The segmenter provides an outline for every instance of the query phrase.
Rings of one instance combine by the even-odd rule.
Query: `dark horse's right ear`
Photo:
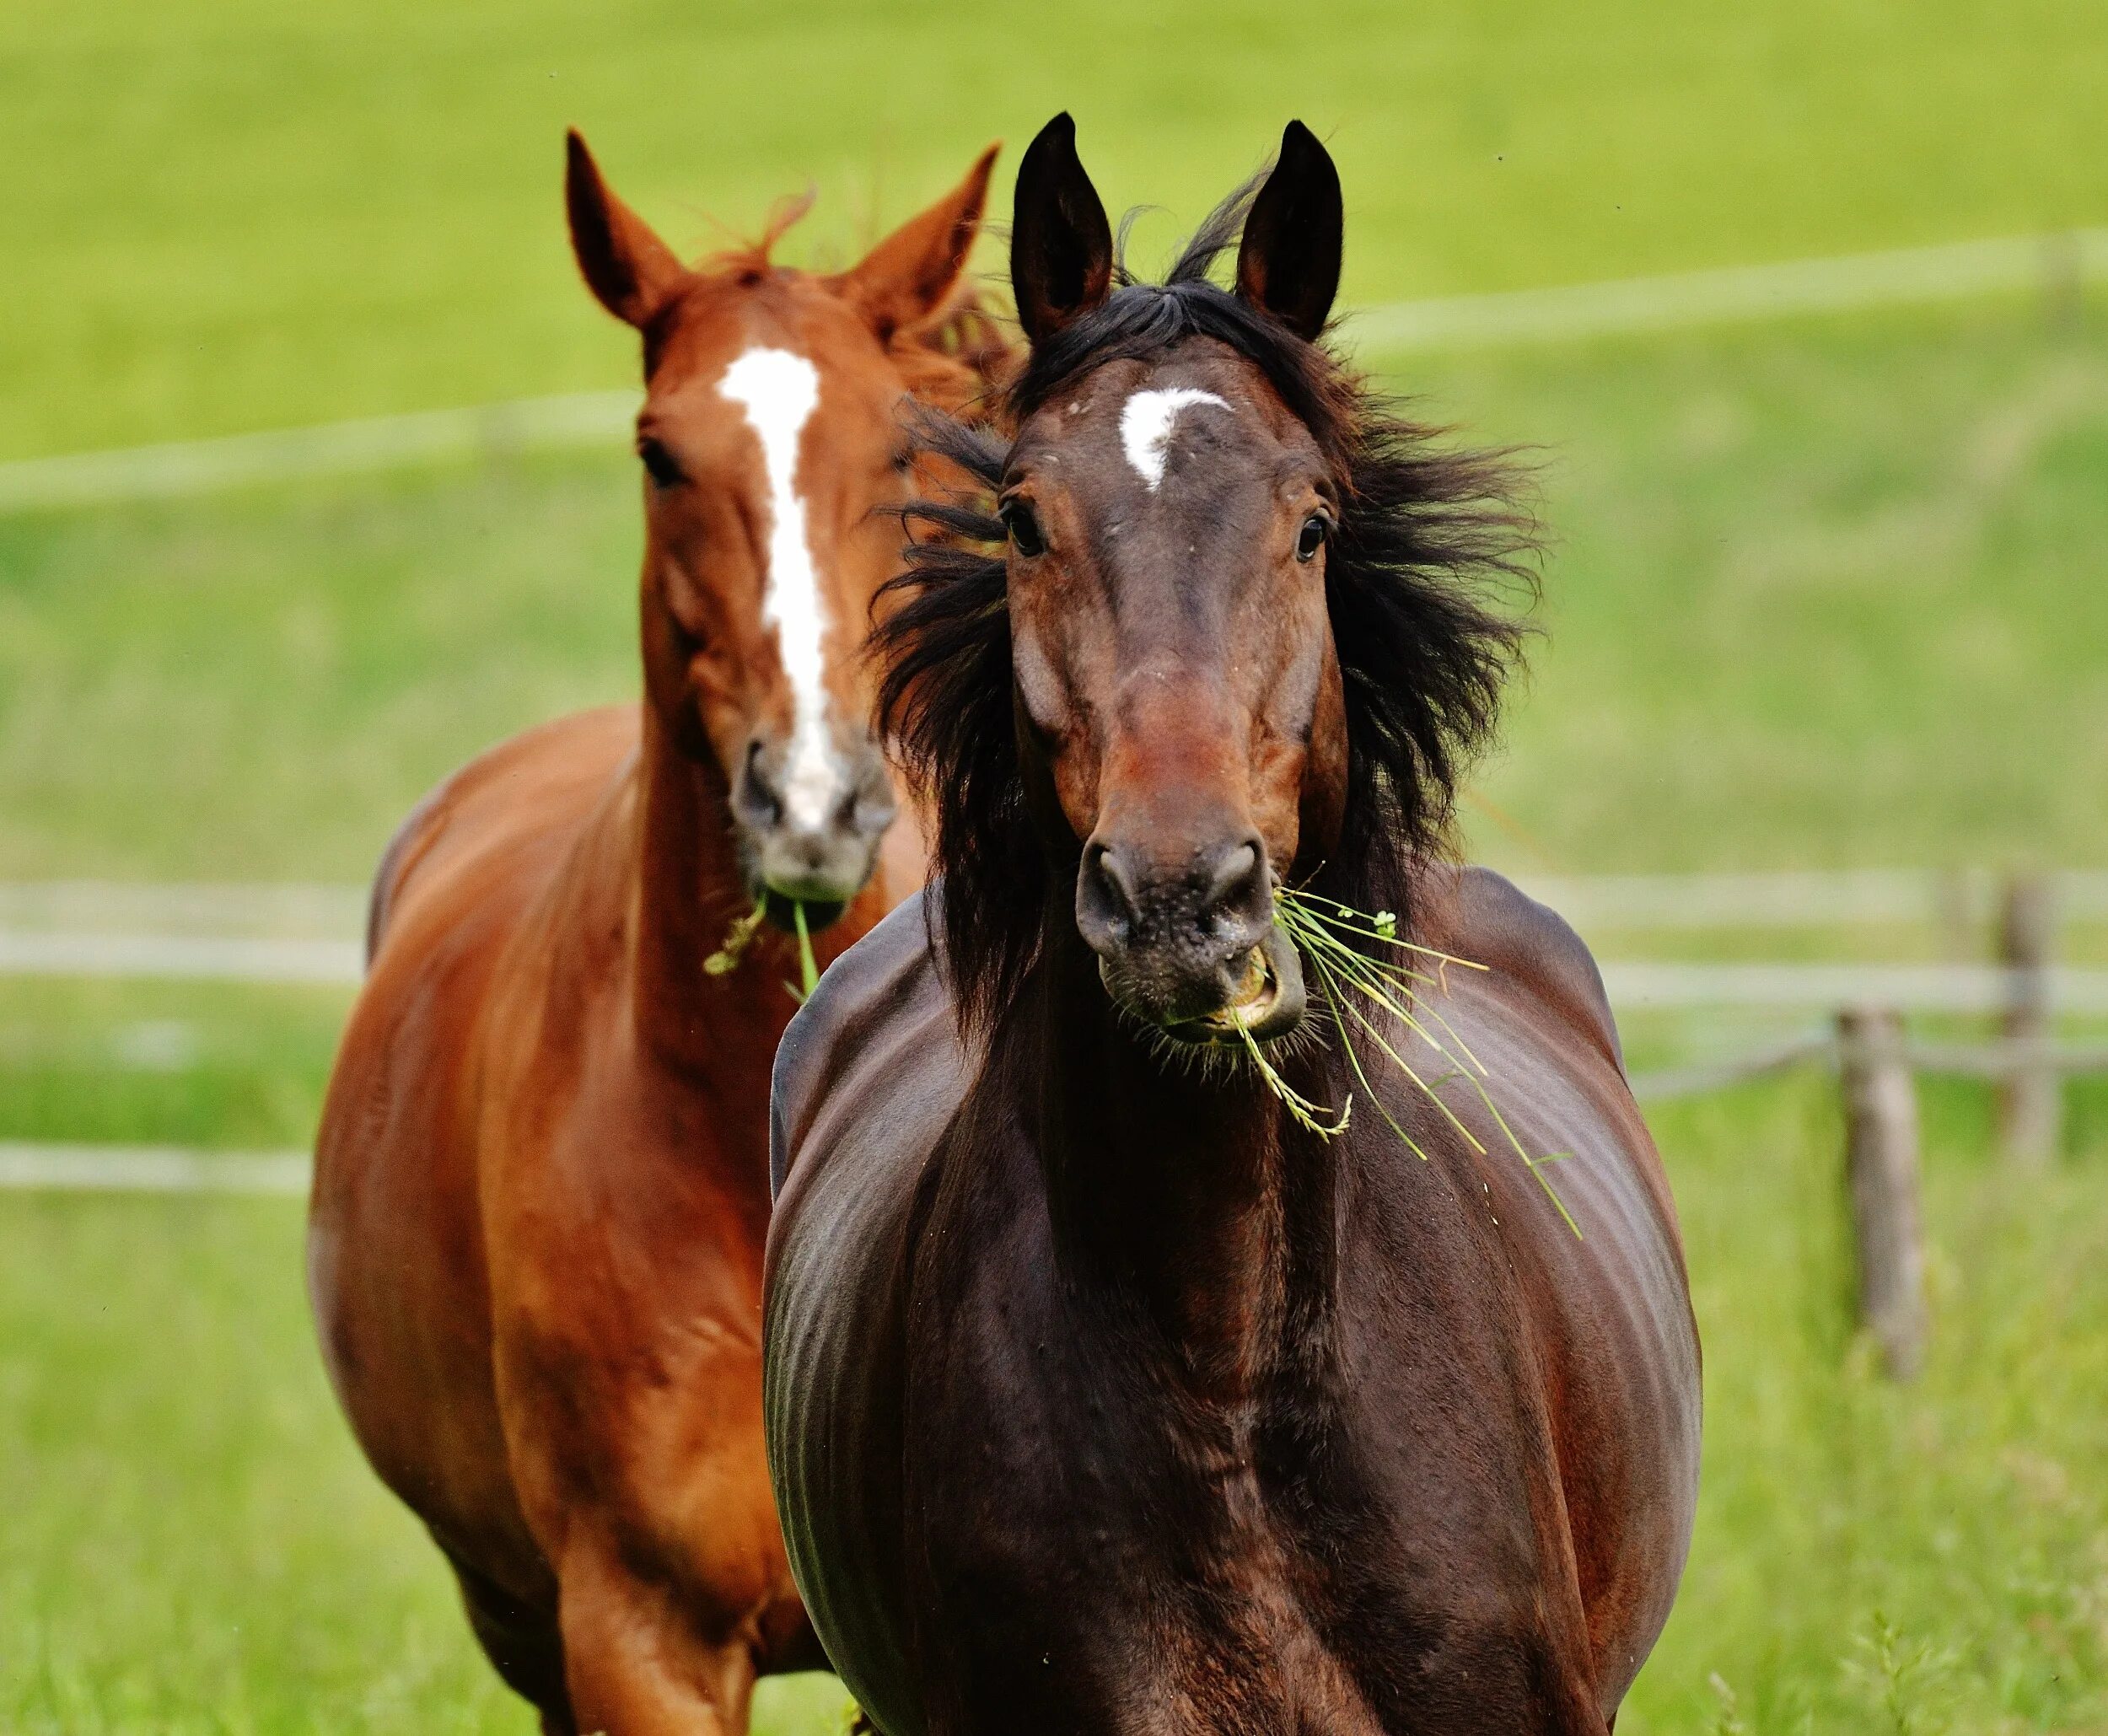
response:
[[[1103,204],[1077,156],[1073,119],[1064,110],[1041,130],[1023,157],[1015,188],[1011,253],[1011,278],[1019,320],[1030,342],[1038,344],[1103,304],[1109,294],[1112,269],[1112,237]]]
[[[659,311],[689,275],[678,259],[649,227],[606,186],[580,134],[574,129],[567,133],[566,199],[573,253],[589,287],[607,310],[632,325],[641,328]]]
[[[1241,299],[1272,314],[1306,341],[1315,341],[1324,329],[1340,280],[1343,237],[1343,200],[1338,174],[1329,153],[1302,122],[1292,120],[1284,131],[1276,164],[1252,203],[1243,229],[1236,274],[1237,292]]]

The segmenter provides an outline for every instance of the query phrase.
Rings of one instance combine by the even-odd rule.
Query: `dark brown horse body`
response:
[[[1699,1447],[1698,1351],[1670,1191],[1627,1084],[1598,974],[1569,928],[1495,877],[1434,861],[1456,756],[1487,723],[1512,634],[1464,586],[1504,556],[1482,466],[1425,452],[1316,347],[1338,271],[1338,185],[1321,148],[1298,126],[1245,223],[1235,297],[1204,283],[1209,233],[1162,287],[1112,288],[1109,236],[1064,119],[1041,135],[1021,171],[1012,271],[1034,357],[1014,395],[1015,444],[978,449],[1009,546],[979,568],[950,549],[917,556],[887,628],[887,711],[935,800],[942,882],[843,958],[788,1030],[777,1062],[765,1343],[768,1447],[793,1567],[830,1658],[888,1736],[1014,1733],[1604,1732],[1664,1621],[1691,1535]],[[1283,884],[1400,915],[1405,937],[1486,968],[1441,971],[1405,1011],[1482,1069],[1483,1098],[1394,1013],[1374,1008],[1356,1063],[1333,1029],[1299,1036],[1310,962],[1274,920]],[[1308,1128],[1245,1062],[1247,1035],[1304,1099],[1353,1114],[1336,1137]]]
[[[500,745],[450,778],[411,816],[389,850],[374,889],[371,972],[345,1035],[320,1132],[310,1235],[311,1287],[328,1365],[359,1440],[381,1476],[423,1518],[457,1573],[478,1639],[551,1732],[742,1732],[756,1671],[824,1667],[787,1571],[760,1438],[759,1282],[766,1216],[766,1080],[799,967],[790,941],[764,928],[729,974],[705,969],[757,897],[841,917],[817,939],[824,965],[920,881],[920,846],[905,826],[879,857],[893,806],[857,653],[895,538],[870,513],[905,497],[895,410],[905,394],[961,406],[981,384],[942,331],[979,221],[990,162],[848,274],[825,279],[771,266],[764,249],[691,272],[610,192],[574,139],[569,191],[574,242],[589,284],[644,336],[649,394],[638,424],[648,521],[642,597],[644,703],[567,718]]]

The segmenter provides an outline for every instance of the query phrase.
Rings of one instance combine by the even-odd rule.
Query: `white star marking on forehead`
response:
[[[1125,456],[1153,493],[1159,488],[1165,470],[1168,444],[1178,412],[1188,406],[1203,402],[1229,410],[1229,403],[1214,393],[1193,388],[1175,388],[1137,390],[1130,395],[1121,409],[1120,431]]]

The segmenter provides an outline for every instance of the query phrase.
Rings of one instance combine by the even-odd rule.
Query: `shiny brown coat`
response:
[[[760,1438],[759,1282],[766,1219],[766,1088],[799,966],[788,937],[765,928],[731,973],[704,969],[759,894],[841,912],[816,940],[823,966],[921,879],[914,828],[883,829],[892,809],[856,652],[898,535],[873,513],[905,495],[895,410],[904,394],[959,406],[981,389],[957,283],[980,217],[992,152],[955,191],[838,278],[775,267],[761,248],[691,272],[608,190],[574,138],[569,190],[574,245],[594,293],[644,335],[649,392],[639,423],[648,525],[642,593],[644,701],[565,718],[486,752],[426,798],[390,845],[374,888],[371,970],[345,1034],[319,1136],[309,1244],[311,1287],[327,1364],[358,1439],[379,1475],[425,1522],[458,1576],[473,1627],[496,1666],[556,1732],[743,1732],[756,1672],[825,1667],[787,1572]],[[825,664],[843,787],[827,836],[791,839],[767,781],[791,724],[783,649],[763,610],[771,492],[756,438],[711,381],[757,344],[806,357],[820,383],[795,473],[828,613]],[[777,884],[788,852],[801,879]]]

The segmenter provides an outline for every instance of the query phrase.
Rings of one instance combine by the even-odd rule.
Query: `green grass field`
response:
[[[824,196],[793,251],[837,261],[955,179],[978,146],[1072,105],[1107,201],[1165,204],[1138,232],[1145,260],[1264,152],[1293,112],[1331,139],[1349,194],[1349,300],[1495,289],[2108,223],[2108,29],[2088,0],[1784,2],[1731,17],[1643,0],[1385,7],[1030,8],[444,5],[30,0],[0,20],[0,231],[10,265],[0,338],[0,460],[626,382],[632,344],[576,283],[559,225],[560,129],[584,125],[616,182],[679,243],[702,250],[811,178]],[[1548,551],[1541,645],[1465,819],[1477,856],[1556,872],[2108,863],[2108,309],[2019,298],[1658,338],[1376,361],[1438,421],[1535,449]],[[1929,1736],[2108,1728],[2108,1081],[2075,1089],[2062,1164],[2025,1183],[1994,1164],[1984,1092],[1939,1083],[1925,1089],[1936,1344],[1923,1381],[1894,1389],[1848,1337],[1834,1092],[1811,1075],[1661,1109],[1653,1117],[1680,1193],[1707,1356],[1708,1432],[1702,1523],[1682,1600],[1620,1733]],[[633,463],[618,450],[0,519],[0,879],[361,879],[404,808],[466,754],[557,710],[635,692]],[[312,1352],[291,1203],[0,1196],[0,1733],[526,1731],[473,1649],[434,1551],[358,1459]],[[0,1137],[297,1147],[309,1138],[345,999],[333,991],[0,981]],[[1937,936],[1689,935],[1657,943],[1690,956],[1919,956]],[[837,1716],[825,1681],[771,1689],[765,1736],[818,1736]],[[1641,1066],[1724,1039],[1659,1018],[1627,1032]]]
[[[2061,1174],[2022,1187],[1982,1160],[1987,1108],[1976,1092],[1928,1092],[1928,1211],[1937,1326],[1932,1363],[1919,1386],[1900,1391],[1877,1377],[1844,1328],[1847,1285],[1833,1092],[1813,1078],[1751,1088],[1656,1113],[1682,1203],[1707,1359],[1707,1439],[1700,1526],[1680,1606],[1620,1725],[1621,1733],[1878,1733],[1930,1736],[2108,1728],[2108,1443],[2100,1411],[2108,1384],[2108,1091],[2082,1099],[2078,1147]],[[0,1729],[30,1733],[524,1732],[530,1726],[474,1654],[434,1551],[357,1460],[310,1350],[293,1204],[14,1197],[0,1206],[0,1479],[11,1508],[0,1569]],[[770,1736],[813,1736],[836,1728],[829,1684],[815,1680],[772,1688],[761,1727]]]
[[[1482,790],[1519,831],[1473,815],[1478,847],[1494,859],[1566,871],[2108,862],[2108,597],[2095,558],[2108,535],[2108,324],[2095,309],[2067,330],[2023,300],[1933,314],[1771,326],[1721,335],[1417,360],[1390,377],[1479,438],[1534,443],[1551,548],[1532,680],[1518,691],[1506,754],[1483,769]],[[490,741],[564,707],[635,692],[633,590],[640,520],[630,459],[614,453],[481,470],[439,470],[0,521],[0,876],[363,879],[395,820],[429,782]]]
[[[2108,116],[2092,0],[1790,0],[1726,11],[1641,0],[1438,0],[1406,8],[1374,0],[1300,9],[1250,0],[1149,7],[1088,0],[1061,6],[637,0],[373,0],[292,12],[263,0],[18,0],[0,26],[0,227],[13,269],[0,332],[0,459],[623,382],[634,366],[621,334],[583,304],[558,226],[562,127],[585,126],[618,184],[680,245],[706,248],[810,180],[823,190],[804,251],[836,260],[953,180],[992,137],[1017,151],[1054,110],[1077,111],[1086,158],[1113,206],[1158,202],[1186,222],[1262,157],[1294,113],[1333,141],[1350,196],[1349,293],[1360,300],[1530,285],[1993,235],[2108,220]]]

